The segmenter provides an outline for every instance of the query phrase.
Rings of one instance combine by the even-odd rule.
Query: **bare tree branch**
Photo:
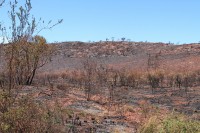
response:
[[[0,2],[0,8],[2,6],[5,1],[6,0],[4,0]]]

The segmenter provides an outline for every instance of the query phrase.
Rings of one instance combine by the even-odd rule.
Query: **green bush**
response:
[[[200,122],[198,121],[196,121],[188,120],[183,117],[179,116],[180,117],[175,116],[171,116],[166,118],[165,118],[162,123],[161,130],[162,133],[199,133],[200,131]]]
[[[195,121],[187,119],[185,116],[183,116],[176,114],[170,114],[163,118],[160,118],[156,116],[151,117],[140,129],[139,132],[142,133],[200,133],[200,123],[199,121]]]

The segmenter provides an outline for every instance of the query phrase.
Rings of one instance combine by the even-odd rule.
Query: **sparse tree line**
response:
[[[166,89],[172,92],[172,95],[176,95],[176,93],[182,96],[187,96],[188,92],[190,92],[190,87],[195,87],[200,85],[200,75],[199,71],[189,72],[188,71],[180,72],[165,71],[160,69],[154,69],[146,71],[136,71],[123,68],[124,69],[115,69],[102,64],[98,63],[92,58],[85,58],[82,64],[84,68],[76,70],[60,72],[52,74],[37,75],[36,79],[40,82],[41,85],[48,85],[49,81],[56,87],[59,89],[69,91],[74,88],[78,88],[84,91],[85,97],[88,101],[93,100],[93,97],[97,96],[101,97],[98,102],[107,106],[113,105],[121,102],[121,100],[128,101],[126,97],[129,92],[134,89],[138,90],[146,88],[147,90],[151,90],[152,94],[161,93],[159,92],[165,93]],[[101,103],[101,101],[105,101]]]
[[[178,72],[166,71],[161,69],[151,70],[150,71],[140,70],[137,71],[123,68],[121,69],[116,69],[109,67],[105,65],[99,64],[95,61],[94,60],[89,58],[90,59],[85,59],[82,64],[83,64],[83,69],[72,70],[61,72],[49,74],[38,75],[36,79],[42,78],[41,83],[42,84],[47,84],[48,79],[49,77],[52,81],[56,81],[59,78],[63,79],[66,83],[70,83],[77,87],[79,86],[80,88],[85,86],[91,88],[93,88],[90,86],[99,86],[97,85],[104,87],[110,85],[110,86],[121,87],[127,87],[135,89],[141,89],[145,86],[148,86],[150,88],[156,88],[160,89],[165,88],[179,88],[181,89],[198,86],[200,85],[200,73],[199,71],[189,72],[190,71]]]

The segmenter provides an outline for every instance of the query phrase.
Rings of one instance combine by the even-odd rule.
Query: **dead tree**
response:
[[[87,59],[83,61],[84,75],[84,88],[87,101],[91,100],[92,93],[94,92],[96,83],[96,78],[95,80],[96,73],[97,63],[91,59],[89,59],[91,58]]]

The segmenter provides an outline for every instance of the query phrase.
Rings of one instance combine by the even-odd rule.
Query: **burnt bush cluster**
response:
[[[29,97],[17,97],[16,94],[12,93],[12,95],[6,92],[1,91],[0,94],[0,131],[1,133],[16,132],[50,132],[59,131],[59,128],[53,123],[53,119],[55,119],[55,117],[50,117],[49,113],[50,112],[38,104],[32,99]]]
[[[155,92],[163,89],[163,88],[167,89],[168,88],[172,90],[177,90],[183,91],[187,93],[191,87],[200,86],[200,72],[198,71],[188,72],[190,71],[180,72],[170,72],[158,69],[157,70],[145,71],[139,70],[141,71],[137,71],[126,69],[116,69],[100,64],[95,61],[91,59],[86,59],[83,63],[83,69],[77,70],[60,72],[56,73],[39,75],[36,76],[36,82],[44,85],[53,84],[57,85],[59,88],[58,82],[60,84],[64,84],[65,87],[62,87],[63,90],[66,89],[66,90],[72,87],[80,88],[80,89],[84,90],[87,97],[87,101],[91,99],[92,95],[104,93],[109,92],[106,94],[112,94],[114,90],[119,90],[123,91],[123,87],[130,89],[142,89],[147,88],[151,89],[152,93],[157,93]]]

